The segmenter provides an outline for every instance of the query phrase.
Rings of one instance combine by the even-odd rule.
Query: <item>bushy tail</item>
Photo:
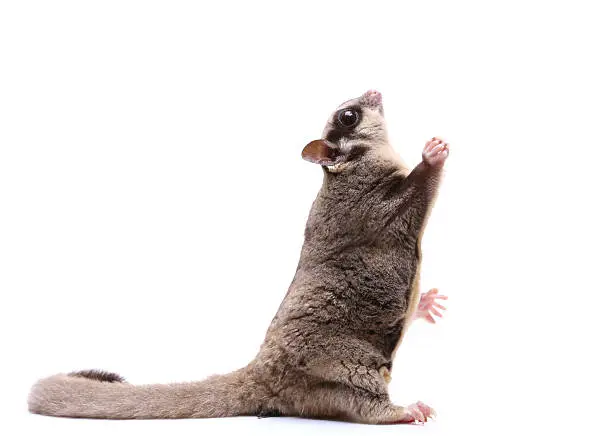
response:
[[[257,396],[258,386],[249,374],[247,367],[228,374],[212,376],[202,381],[172,384],[134,385],[124,382],[122,378],[115,374],[95,370],[56,375],[40,380],[32,387],[28,401],[30,411],[41,415],[87,418],[125,419],[156,419],[221,417],[256,414],[260,406]]]

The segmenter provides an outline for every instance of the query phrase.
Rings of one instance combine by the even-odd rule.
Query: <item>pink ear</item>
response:
[[[302,152],[302,158],[310,162],[322,165],[333,165],[338,157],[338,149],[325,140],[320,139],[312,141],[306,145]]]

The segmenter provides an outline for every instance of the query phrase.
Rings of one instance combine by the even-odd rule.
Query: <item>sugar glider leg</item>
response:
[[[387,394],[377,394],[359,389],[354,389],[349,386],[325,383],[309,392],[309,401],[296,405],[303,416],[324,416],[337,419],[344,419],[349,421],[367,424],[394,424],[404,423],[413,424],[425,422],[436,416],[434,409],[419,401],[406,407],[396,405],[391,402]]]

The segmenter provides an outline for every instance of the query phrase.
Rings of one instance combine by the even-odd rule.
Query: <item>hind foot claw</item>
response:
[[[427,422],[430,419],[434,418],[436,414],[434,409],[419,401],[420,402],[415,403],[404,408],[404,417],[397,423],[404,423],[415,424]]]

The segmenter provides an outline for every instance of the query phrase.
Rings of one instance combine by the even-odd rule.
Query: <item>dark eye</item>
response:
[[[346,109],[348,110],[341,111],[338,115],[338,120],[342,126],[347,127],[352,127],[356,125],[359,121],[359,117],[358,112],[352,109]]]

